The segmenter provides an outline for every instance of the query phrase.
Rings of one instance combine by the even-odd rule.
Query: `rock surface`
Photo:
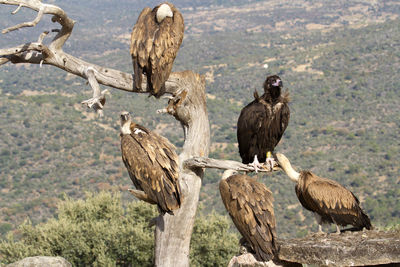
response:
[[[274,261],[271,260],[267,262],[261,262],[257,261],[253,254],[249,253],[246,253],[241,255],[233,257],[230,261],[227,267],[302,267],[302,265],[301,264],[285,262],[282,262],[278,260],[274,260]]]
[[[257,262],[253,255],[248,253],[238,256],[233,257],[227,267],[259,267],[282,266],[287,267],[292,266],[296,266],[296,263],[301,264],[311,264],[319,266],[381,266],[400,267],[400,231],[382,232],[384,231],[363,231],[361,232],[346,232],[339,235],[335,234],[326,234],[320,235],[316,234],[312,234],[302,238],[283,240],[277,240],[277,243],[280,248],[278,256],[280,260],[285,261],[280,263],[266,262]]]
[[[383,232],[381,231],[364,231],[360,232],[346,232],[339,235],[335,234],[328,234],[320,235],[314,234],[301,238],[279,241],[280,248],[279,255],[279,259],[306,264],[312,264],[334,266],[355,266],[376,265],[392,263],[400,263],[400,231]]]
[[[61,257],[35,256],[37,257],[28,257],[21,260],[17,262],[7,265],[7,267],[44,267],[42,266],[51,267],[72,267],[71,263],[68,262],[68,261]]]

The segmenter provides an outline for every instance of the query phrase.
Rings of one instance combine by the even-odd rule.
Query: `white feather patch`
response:
[[[130,122],[129,121],[125,123],[124,123],[122,127],[121,128],[121,133],[125,135],[127,135],[131,134],[130,126]]]
[[[162,4],[158,9],[156,15],[157,22],[160,23],[165,19],[163,18],[169,17],[173,17],[173,13],[169,5],[167,4]]]
[[[134,134],[145,133],[145,132],[137,128],[135,128],[134,133]]]
[[[274,108],[274,113],[276,113],[280,110],[283,105],[282,103],[279,103],[275,105]]]

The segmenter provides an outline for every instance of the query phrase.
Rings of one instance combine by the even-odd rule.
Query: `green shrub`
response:
[[[193,231],[191,244],[190,255],[191,266],[227,266],[229,260],[239,251],[239,240],[237,235],[229,231],[230,225],[230,219],[225,216],[219,215],[213,212],[206,216],[201,215],[196,219]]]
[[[154,228],[148,227],[149,221],[158,215],[156,207],[139,201],[130,203],[123,207],[121,201],[121,194],[101,192],[98,194],[86,193],[86,200],[73,200],[67,197],[58,204],[57,217],[49,220],[45,223],[33,226],[29,220],[20,226],[17,237],[10,233],[0,244],[0,265],[14,262],[26,257],[39,255],[46,256],[62,256],[75,266],[153,266]],[[230,225],[227,217],[213,213],[207,216],[200,216],[196,220],[192,237],[191,253],[190,258],[193,266],[218,266],[225,265],[238,248],[238,239],[236,235],[229,232]],[[7,224],[2,227],[7,229]]]
[[[88,193],[86,200],[73,200],[68,198],[58,205],[58,218],[51,219],[45,223],[35,226],[28,221],[19,227],[20,237],[18,241],[14,241],[14,236],[9,234],[6,241],[0,242],[0,253],[1,263],[7,264],[29,256],[41,255],[50,256],[61,256],[65,258],[75,266],[108,266],[113,265],[126,266],[130,263],[134,266],[152,266],[153,230],[147,227],[148,221],[157,215],[155,207],[141,202],[131,202],[125,210],[122,206],[120,194],[101,193],[95,195]]]

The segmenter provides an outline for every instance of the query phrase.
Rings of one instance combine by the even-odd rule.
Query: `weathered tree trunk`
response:
[[[201,168],[190,169],[183,166],[183,162],[188,159],[195,156],[207,156],[209,151],[210,136],[208,116],[206,107],[205,84],[204,79],[197,74],[187,71],[182,73],[181,84],[180,88],[183,89],[174,99],[170,100],[170,104],[167,108],[167,111],[180,121],[183,127],[185,135],[185,141],[182,152],[179,157],[181,166],[180,179],[180,183],[184,199],[179,210],[174,211],[174,215],[166,214],[158,218],[156,226],[155,243],[155,266],[189,266],[189,258],[190,240],[194,223],[202,180],[204,172]]]

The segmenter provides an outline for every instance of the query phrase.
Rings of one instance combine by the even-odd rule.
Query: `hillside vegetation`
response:
[[[123,207],[121,201],[121,194],[114,192],[101,192],[97,194],[87,193],[84,200],[73,200],[69,198],[59,202],[56,213],[56,217],[49,220],[45,223],[34,226],[28,221],[19,227],[19,236],[18,241],[12,233],[8,235],[6,240],[0,241],[0,265],[15,262],[23,258],[37,255],[62,256],[75,266],[153,266],[154,258],[154,228],[149,226],[149,221],[158,215],[156,207],[148,205],[143,202],[132,202]],[[230,259],[237,251],[238,236],[229,232],[229,222],[227,217],[212,213],[206,216],[200,216],[196,219],[192,237],[193,241],[190,250],[191,266],[226,266]]]
[[[336,2],[296,0],[286,4],[279,1],[174,1],[178,8],[182,7],[186,25],[185,38],[174,67],[176,71],[190,69],[205,75],[207,81],[208,105],[212,140],[210,157],[240,160],[236,142],[236,124],[241,108],[252,100],[253,90],[261,91],[263,81],[268,74],[279,74],[291,96],[291,116],[289,126],[276,150],[282,152],[300,169],[309,169],[318,174],[338,181],[356,194],[375,226],[384,227],[400,224],[399,130],[400,126],[400,45],[400,4],[394,1],[358,1]],[[156,110],[166,105],[165,100],[157,101],[146,96],[111,90],[112,98],[107,100],[104,119],[97,119],[93,111],[85,110],[79,103],[91,96],[91,90],[84,80],[49,66],[7,65],[0,67],[0,230],[3,234],[14,229],[28,217],[34,224],[50,219],[62,194],[66,194],[74,199],[84,197],[84,191],[121,190],[125,204],[133,199],[125,190],[133,186],[120,157],[118,115],[123,109],[132,112],[136,121],[165,136],[179,147],[183,142],[183,135],[179,125],[171,116],[156,114]],[[93,63],[130,72],[132,67],[129,56],[129,33],[143,5],[140,1],[51,1],[64,9],[77,23],[65,49],[70,53]],[[258,177],[274,192],[279,237],[302,236],[317,229],[313,216],[301,207],[294,193],[294,186],[282,172]],[[221,214],[226,215],[218,190],[221,171],[207,170],[200,196],[204,214],[215,210]],[[33,40],[43,31],[55,25],[43,22],[33,29],[29,28],[3,35],[0,41],[1,49]],[[13,8],[1,6],[0,15],[11,19],[0,21],[1,29],[35,16],[33,12],[25,11],[12,17],[9,13]]]

